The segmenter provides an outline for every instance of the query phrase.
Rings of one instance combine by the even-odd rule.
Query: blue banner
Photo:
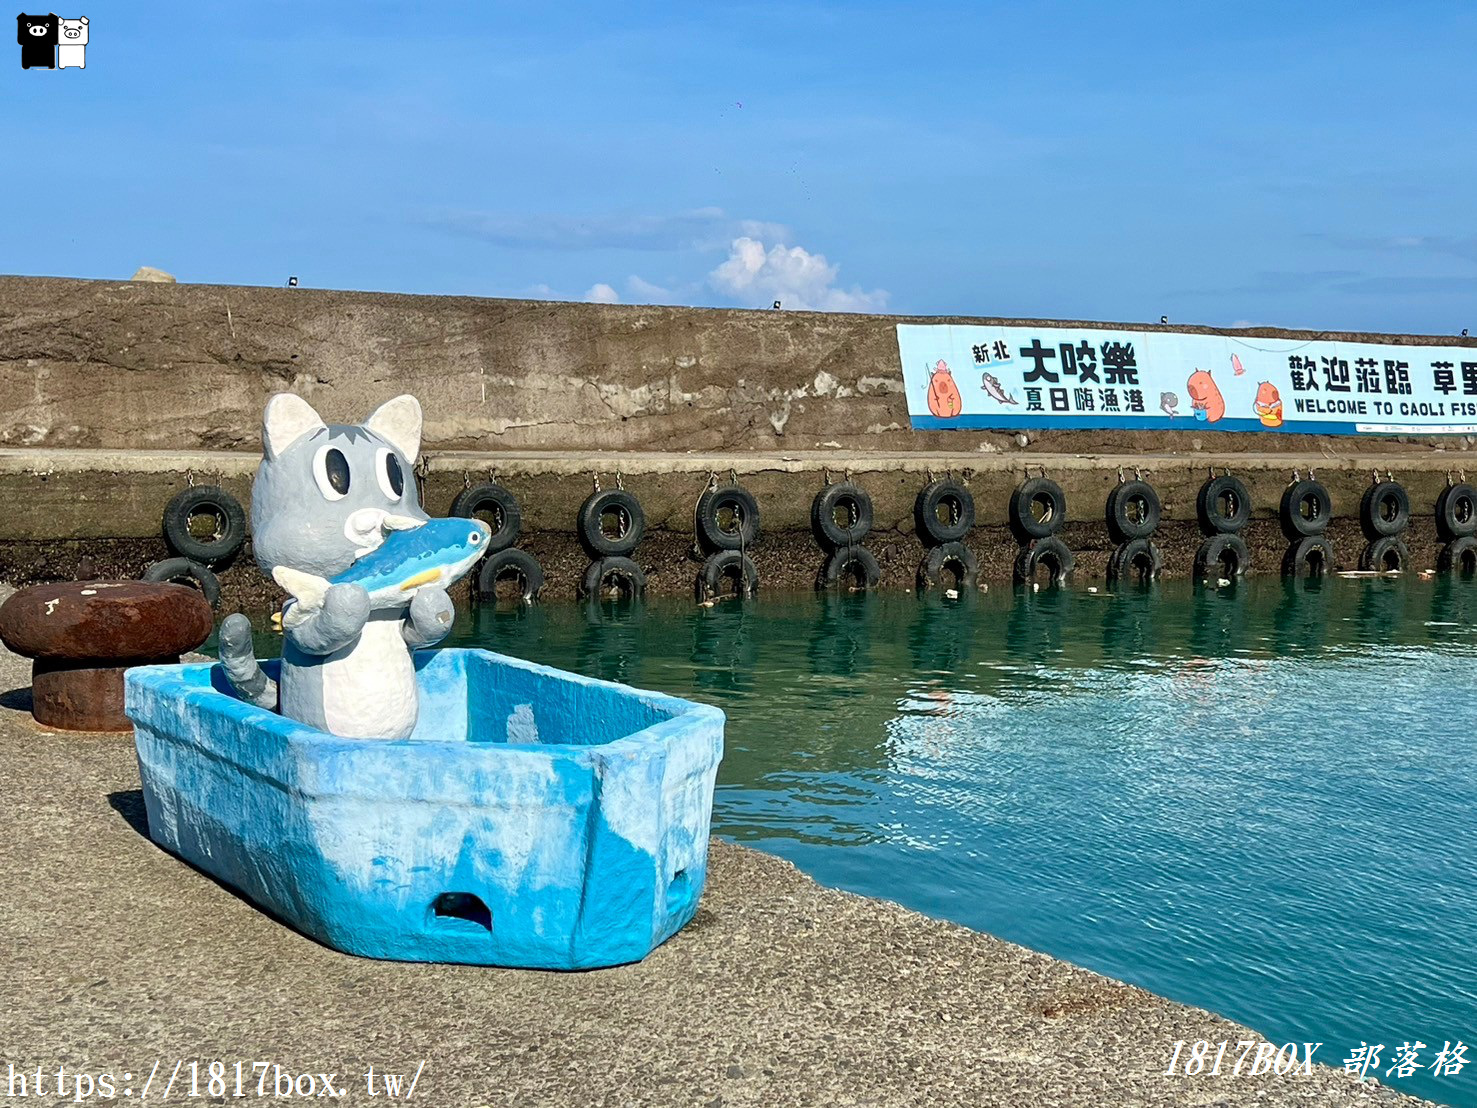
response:
[[[1272,431],[1329,434],[1477,434],[1477,346],[1399,345],[1066,327],[900,324],[897,333],[911,422],[915,430],[1069,428],[1148,430]]]

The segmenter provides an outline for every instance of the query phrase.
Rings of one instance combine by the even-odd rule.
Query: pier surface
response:
[[[715,840],[709,883],[695,922],[641,964],[578,975],[380,962],[341,955],[301,936],[153,845],[147,837],[132,738],[44,732],[26,712],[29,663],[0,649],[0,829],[5,861],[0,911],[0,978],[4,983],[0,1102],[21,1104],[71,1101],[6,1098],[6,1066],[46,1076],[107,1073],[136,1097],[157,1062],[150,1099],[159,1101],[167,1078],[182,1061],[168,1103],[235,1103],[235,1062],[243,1061],[251,1103],[274,1103],[271,1075],[259,1100],[252,1062],[294,1075],[331,1073],[347,1104],[385,1104],[384,1074],[418,1075],[413,1102],[444,1106],[807,1105],[1319,1105],[1424,1103],[1327,1067],[1300,1076],[1164,1076],[1175,1040],[1261,1039],[1246,1028],[1021,947],[884,902],[821,887],[781,859]],[[213,1101],[206,1088],[211,1061],[225,1062],[229,1095]],[[198,1063],[198,1098],[185,1096],[191,1061]],[[379,1096],[366,1095],[371,1066]],[[1321,1053],[1338,1064],[1333,1043]]]

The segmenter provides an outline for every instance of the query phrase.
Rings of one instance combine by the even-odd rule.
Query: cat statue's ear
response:
[[[263,419],[263,447],[268,460],[276,460],[295,442],[304,435],[325,426],[323,420],[307,402],[294,394],[280,393],[272,396],[266,406]]]
[[[414,463],[419,454],[423,423],[422,410],[419,403],[413,396],[406,394],[391,399],[376,409],[365,421],[364,426],[379,435],[399,449],[409,462]]]

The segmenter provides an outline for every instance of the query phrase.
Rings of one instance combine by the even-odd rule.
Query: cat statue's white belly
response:
[[[419,709],[413,657],[404,637],[399,613],[375,613],[354,642],[325,656],[311,656],[286,645],[279,682],[282,714],[340,737],[398,739],[407,737],[415,727]]]

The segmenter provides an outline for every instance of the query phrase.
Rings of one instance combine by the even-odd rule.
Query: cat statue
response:
[[[412,472],[420,447],[423,414],[417,400],[405,394],[380,405],[361,425],[329,425],[299,396],[283,393],[269,399],[263,420],[263,458],[253,484],[251,519],[253,550],[259,566],[294,596],[283,608],[284,639],[279,681],[273,682],[255,660],[249,618],[238,612],[224,620],[219,635],[221,664],[241,699],[341,737],[395,739],[407,737],[417,725],[418,699],[412,650],[439,642],[449,632],[454,612],[446,590],[484,554],[491,530],[478,519],[430,521],[420,505]]]

